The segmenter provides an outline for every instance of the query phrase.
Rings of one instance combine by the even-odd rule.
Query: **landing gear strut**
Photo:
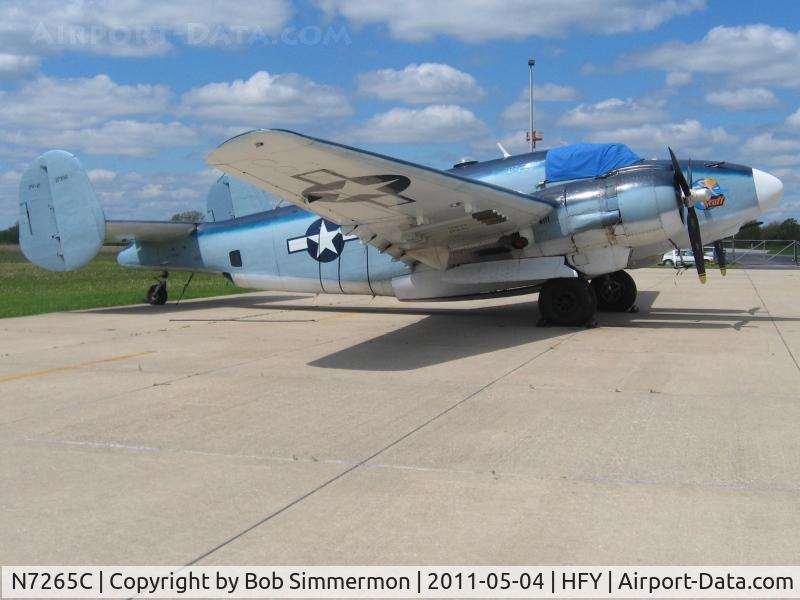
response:
[[[150,286],[146,294],[146,301],[152,305],[163,305],[167,302],[168,296],[167,283],[168,275],[168,271],[163,271],[158,278],[158,283]]]
[[[597,310],[604,312],[638,312],[634,304],[637,296],[637,290],[635,282],[631,276],[625,271],[618,271],[602,276],[596,277],[591,281],[591,285],[595,292],[597,299]]]
[[[582,277],[576,278],[561,278],[548,280],[541,289],[539,297],[539,306],[542,317],[539,325],[571,326],[583,326],[592,327],[596,326],[594,315],[597,309],[597,299],[593,287]]]

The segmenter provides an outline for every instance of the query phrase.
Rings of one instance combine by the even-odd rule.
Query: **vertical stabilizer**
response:
[[[220,177],[210,189],[207,198],[207,209],[206,220],[215,222],[228,220],[266,211],[275,207],[275,202],[268,197],[266,193],[244,181],[225,174]]]
[[[85,265],[99,252],[105,237],[105,218],[87,175],[77,159],[70,153],[59,150],[50,150],[39,157],[25,170],[20,183],[19,201],[20,217],[20,244],[22,251],[31,262],[46,269],[56,271],[69,271]]]

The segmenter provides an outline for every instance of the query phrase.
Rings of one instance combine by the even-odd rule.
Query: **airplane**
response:
[[[741,225],[779,202],[784,188],[778,177],[754,168],[717,160],[678,160],[670,148],[668,160],[643,159],[623,144],[575,144],[483,161],[466,161],[444,171],[283,129],[258,129],[230,138],[211,152],[206,161],[224,173],[209,191],[204,222],[107,221],[86,174],[76,156],[61,150],[46,151],[25,170],[20,183],[20,246],[32,263],[54,271],[69,271],[87,264],[108,240],[128,245],[117,256],[122,267],[162,271],[159,281],[147,291],[147,301],[156,306],[168,300],[167,278],[170,271],[220,273],[239,287],[278,291],[394,296],[400,301],[451,300],[539,292],[540,326],[595,326],[596,311],[636,311],[637,285],[626,269],[650,266],[669,248],[692,247],[700,283],[707,281],[702,238],[712,239],[723,276],[727,265],[720,240],[736,233]],[[270,208],[266,191],[290,203]]]

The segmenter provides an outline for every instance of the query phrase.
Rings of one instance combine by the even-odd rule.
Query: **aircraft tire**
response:
[[[592,322],[597,308],[597,300],[592,286],[584,279],[580,278],[561,278],[548,280],[541,289],[539,297],[539,307],[543,319],[548,325],[563,326],[582,326]]]
[[[610,274],[594,278],[591,283],[597,298],[597,310],[603,312],[627,312],[633,307],[637,296],[637,288],[634,279],[626,272],[621,270]]]
[[[153,284],[148,290],[146,297],[147,302],[152,305],[163,305],[167,302],[168,294],[166,286],[162,284]]]

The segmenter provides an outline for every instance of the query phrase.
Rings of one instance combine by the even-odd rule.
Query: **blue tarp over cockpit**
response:
[[[578,144],[552,148],[548,150],[545,162],[545,177],[548,182],[560,181],[592,177],[596,177],[618,168],[628,166],[642,160],[625,145],[617,143],[607,144]]]

